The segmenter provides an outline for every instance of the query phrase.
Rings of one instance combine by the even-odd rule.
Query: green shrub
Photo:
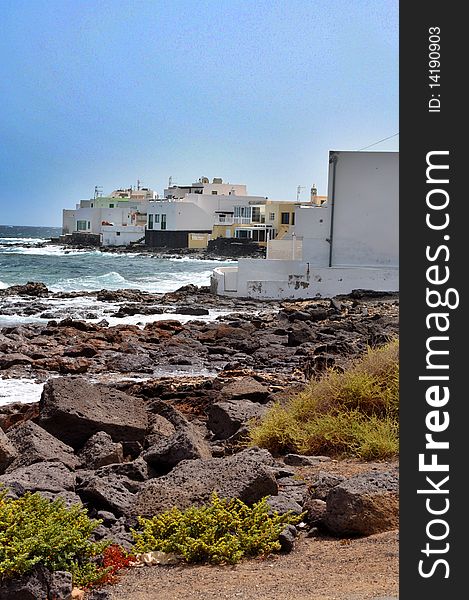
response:
[[[392,457],[398,453],[399,365],[398,361],[399,343],[395,340],[378,349],[369,349],[365,356],[342,374],[330,369],[322,379],[311,381],[305,390],[293,398],[284,406],[277,404],[270,409],[259,424],[253,424],[250,433],[250,444],[267,448],[274,453],[297,452],[308,454],[326,454],[334,456],[353,456],[368,460]]]
[[[150,519],[139,518],[141,532],[133,531],[135,541],[134,552],[162,551],[179,555],[189,562],[235,563],[246,556],[264,556],[280,549],[279,536],[287,523],[296,524],[302,518],[289,513],[282,515],[269,515],[269,507],[265,498],[251,507],[245,504],[240,499],[221,499],[213,492],[210,503],[199,508],[191,507],[184,511],[174,508]]]
[[[72,573],[75,585],[86,586],[101,578],[106,570],[98,565],[95,558],[100,555],[108,543],[91,543],[90,538],[91,533],[102,521],[89,519],[86,510],[77,505],[67,508],[62,499],[51,501],[36,493],[28,493],[16,500],[6,498],[6,491],[1,491],[0,496],[0,577],[8,578],[22,575],[32,570],[38,563],[53,571],[64,570]]]

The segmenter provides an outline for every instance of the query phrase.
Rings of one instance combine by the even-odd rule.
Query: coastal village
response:
[[[351,292],[355,288],[391,291],[398,291],[398,152],[330,152],[329,165],[328,196],[320,196],[313,185],[308,201],[275,200],[265,197],[248,195],[246,185],[226,183],[220,178],[201,177],[197,182],[187,185],[170,184],[160,199],[152,189],[139,186],[115,190],[107,197],[95,187],[94,199],[82,200],[74,209],[64,209],[61,243],[92,245],[105,247],[128,246],[143,246],[147,248],[187,249],[194,251],[220,248],[239,259],[238,266],[216,268],[212,278],[212,291],[220,295],[269,299],[325,297]],[[242,256],[251,252],[253,247],[265,248],[265,259],[261,262]]]
[[[63,212],[63,234],[50,242],[64,247],[60,260],[67,261],[67,251],[94,255],[89,246],[109,253],[108,261],[118,260],[117,252],[150,255],[218,256],[233,259],[213,268],[209,285],[186,285],[166,294],[133,289],[52,291],[40,280],[0,288],[0,312],[25,320],[0,328],[0,382],[33,382],[42,390],[36,399],[0,405],[0,519],[8,524],[9,537],[0,547],[0,597],[4,600],[198,600],[241,597],[247,600],[379,600],[397,600],[399,501],[398,434],[398,327],[398,152],[330,152],[327,196],[320,196],[313,185],[309,199],[278,200],[248,195],[246,186],[203,177],[188,186],[170,184],[161,198],[139,184],[104,195],[96,188],[94,196]],[[69,312],[78,301],[85,307],[78,317]]]

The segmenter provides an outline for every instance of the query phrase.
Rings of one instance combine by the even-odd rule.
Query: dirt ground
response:
[[[293,552],[287,555],[279,555],[263,560],[249,560],[232,567],[209,566],[143,567],[134,568],[120,578],[119,582],[111,588],[113,600],[216,600],[229,599],[252,600],[365,600],[398,598],[398,531],[391,531],[359,539],[345,540],[300,537]]]
[[[364,538],[343,539],[321,536],[308,537],[304,534],[300,535],[292,552],[285,555],[274,555],[265,560],[247,560],[235,566],[192,566],[184,565],[169,567],[137,567],[129,570],[119,577],[118,582],[110,588],[112,600],[345,600],[396,600],[398,596],[398,531],[394,530]],[[333,472],[348,476],[373,469],[385,470],[398,463],[361,463],[357,461],[332,461],[315,467],[301,469],[301,475],[306,480],[312,478],[318,470]]]

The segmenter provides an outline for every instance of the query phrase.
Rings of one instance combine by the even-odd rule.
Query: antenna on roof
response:
[[[94,192],[94,199],[95,199],[102,196],[102,186],[99,186],[95,185]]]
[[[306,189],[304,188],[306,187],[298,185],[297,188],[296,196],[296,200],[298,203],[301,192],[302,189]]]
[[[171,187],[173,183],[173,178],[174,177],[170,176],[168,182],[168,187]]]

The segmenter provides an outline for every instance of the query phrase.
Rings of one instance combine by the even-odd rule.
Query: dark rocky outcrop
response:
[[[21,467],[25,467],[38,462],[60,462],[73,471],[78,465],[78,460],[74,453],[73,449],[62,442],[53,436],[37,424],[31,421],[27,421],[19,424],[9,429],[7,436],[11,443],[17,451],[18,456],[8,468],[6,472],[11,472]]]
[[[18,454],[16,449],[0,427],[0,474],[4,473],[10,464],[17,458]]]
[[[208,417],[207,426],[214,435],[216,439],[221,440],[227,439],[236,433],[242,425],[246,424],[250,419],[259,418],[266,412],[267,407],[248,400],[228,400],[224,402],[218,402],[211,405],[207,411]]]
[[[268,495],[276,495],[278,490],[275,478],[265,464],[265,454],[251,451],[244,451],[226,458],[200,459],[180,462],[168,475],[144,483],[142,489],[137,495],[133,509],[134,514],[152,515],[176,505],[181,508],[185,508],[191,505],[199,505],[209,500],[211,494],[214,490],[222,497],[236,497],[248,503],[253,503]]]
[[[40,462],[29,466],[21,467],[12,472],[0,476],[0,483],[9,488],[18,496],[23,494],[28,491],[32,492],[41,491],[56,493],[64,491],[74,491],[76,479],[75,474],[69,470],[66,466],[59,462]]]
[[[119,442],[113,442],[111,436],[103,431],[100,431],[92,436],[87,442],[79,454],[80,459],[83,467],[89,469],[98,469],[101,467],[115,463],[122,463],[124,459],[123,450],[123,445]]]
[[[58,571],[52,572],[41,566],[36,566],[32,571],[18,578],[10,579],[5,579],[0,581],[0,598],[3,600],[72,600],[72,574],[64,571]]]
[[[100,431],[108,433],[114,441],[129,441],[140,440],[144,438],[148,425],[148,419],[144,403],[139,399],[105,386],[91,384],[83,379],[58,378],[49,380],[44,387],[40,402],[40,409],[39,422],[42,427],[58,438],[75,448],[79,448],[94,434]]]
[[[367,535],[397,528],[399,521],[399,484],[396,472],[370,472],[349,478],[331,489],[326,500],[326,513],[324,517],[324,522],[329,531],[337,535]]]

